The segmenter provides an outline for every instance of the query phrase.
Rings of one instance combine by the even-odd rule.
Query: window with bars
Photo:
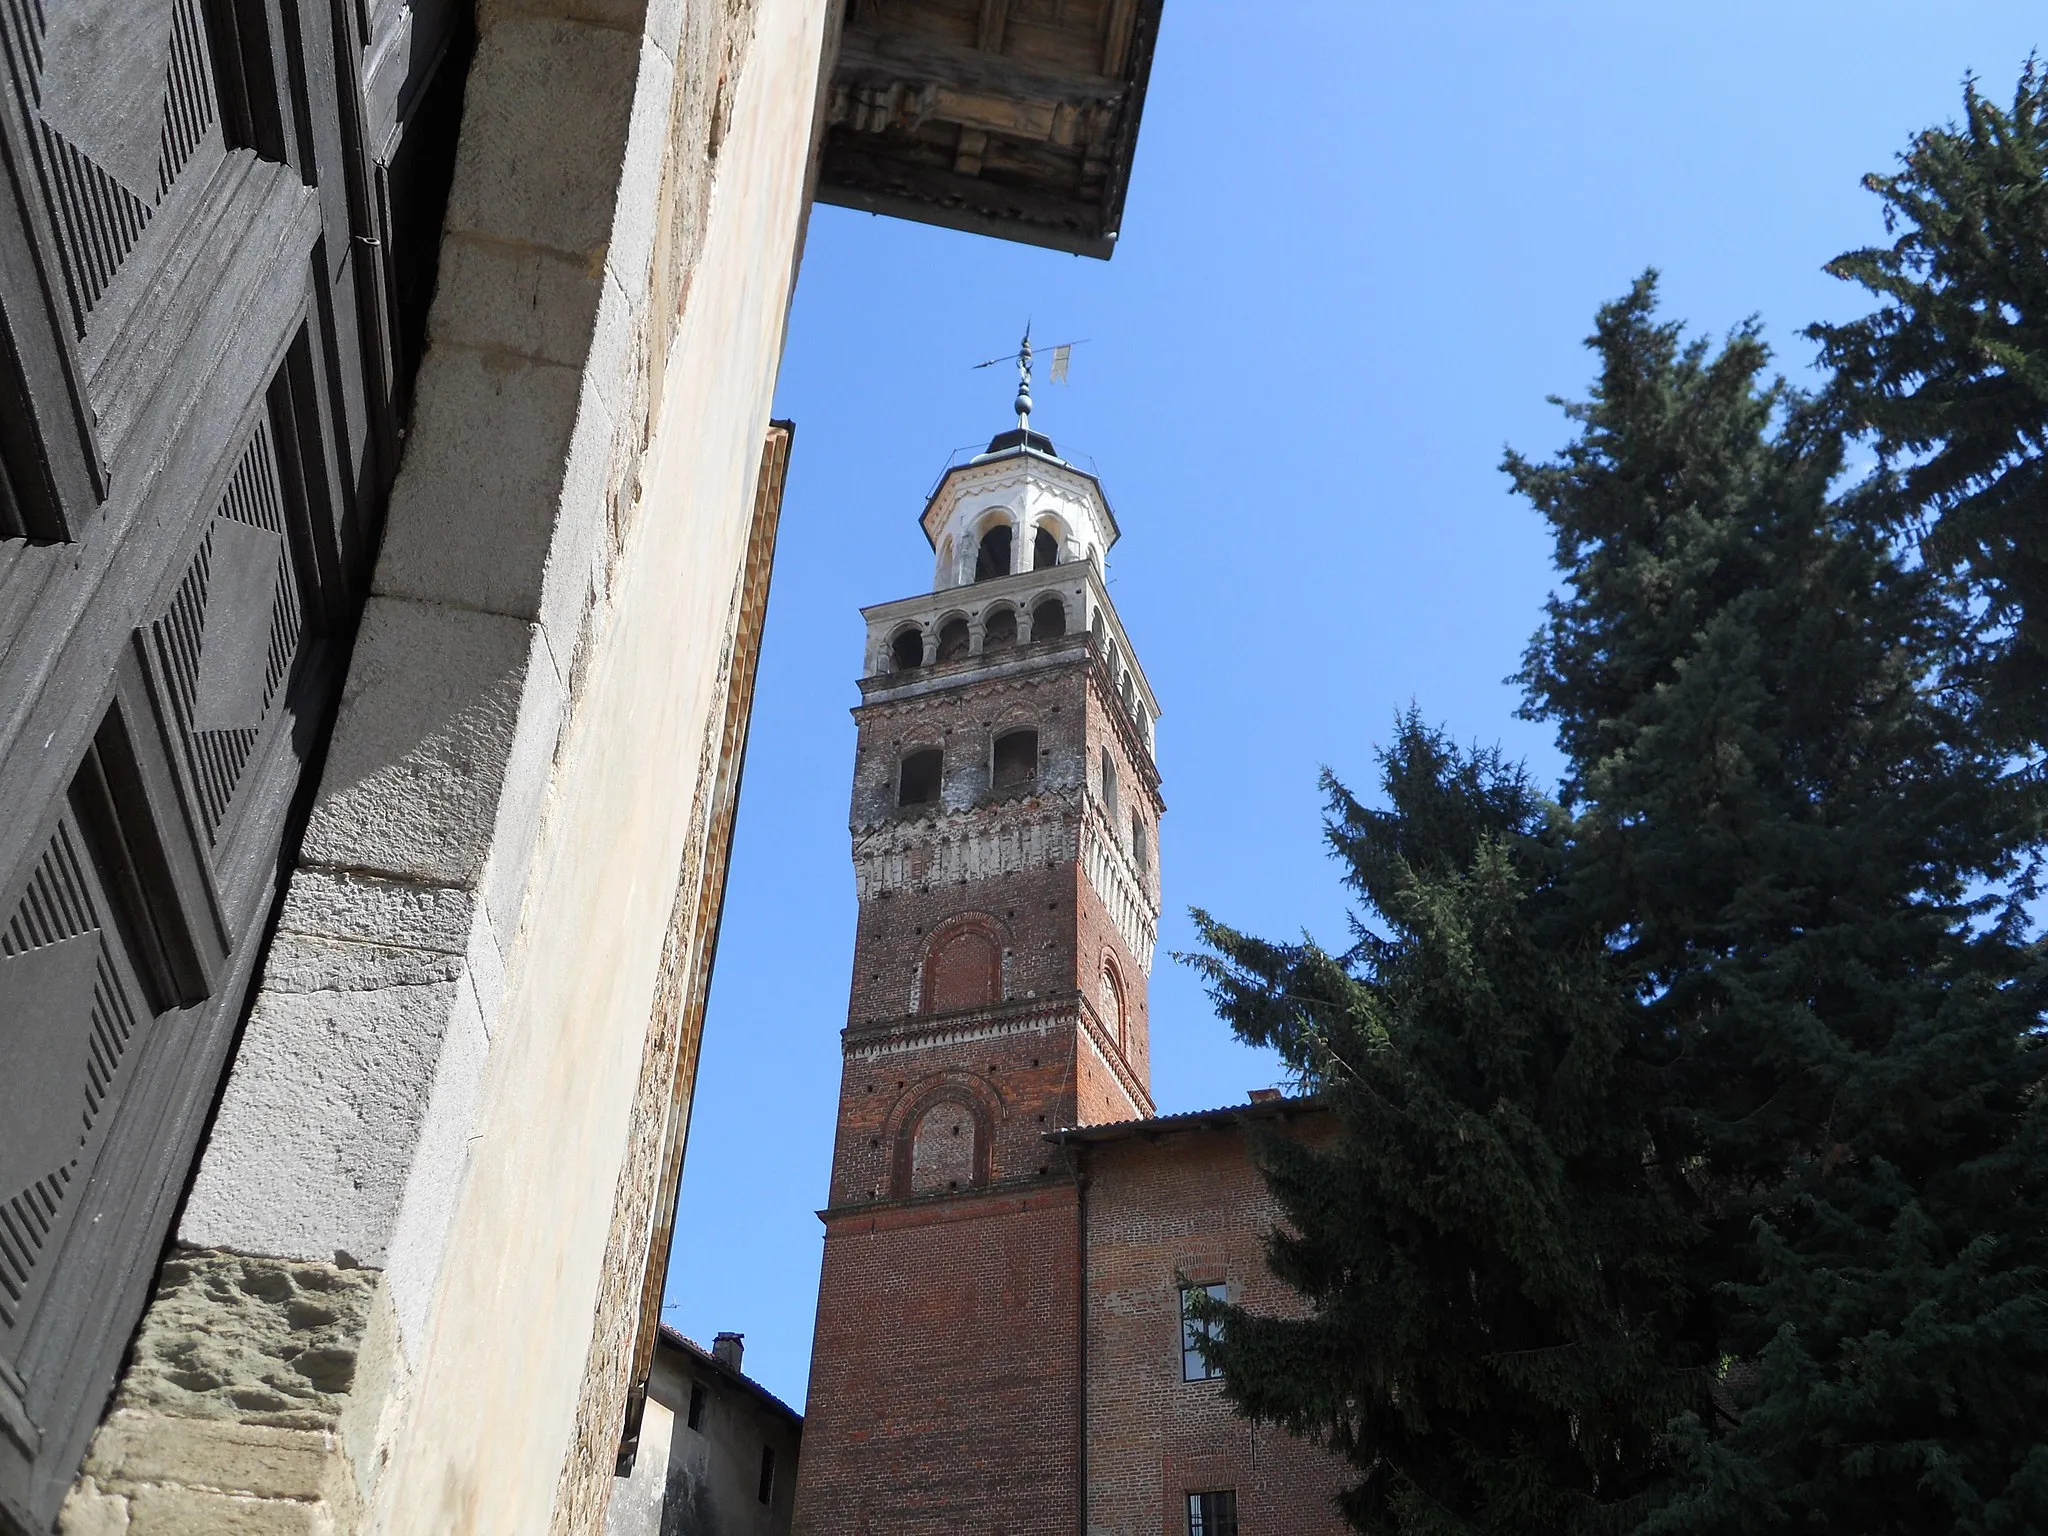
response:
[[[1238,1536],[1239,1529],[1235,1489],[1190,1492],[1187,1496],[1189,1536]]]
[[[1182,1359],[1184,1381],[1208,1380],[1221,1375],[1204,1356],[1201,1346],[1204,1341],[1214,1342],[1220,1338],[1220,1325],[1211,1320],[1202,1319],[1193,1315],[1190,1304],[1194,1296],[1205,1295],[1219,1302],[1226,1300],[1227,1288],[1223,1283],[1205,1285],[1189,1285],[1181,1287]]]

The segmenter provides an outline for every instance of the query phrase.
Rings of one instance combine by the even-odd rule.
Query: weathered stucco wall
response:
[[[640,522],[617,572],[608,628],[593,647],[559,760],[507,982],[505,1007],[476,1138],[492,1155],[474,1157],[451,1232],[435,1329],[408,1426],[392,1458],[388,1529],[399,1533],[543,1531],[574,1421],[638,1070],[706,736],[722,719],[721,643],[734,604],[794,269],[825,11],[823,0],[762,4],[738,82],[700,258],[667,368],[661,423],[645,460]]]
[[[600,1285],[605,1262],[642,1266],[678,1052],[649,1036],[665,954],[702,936],[670,933],[672,913],[699,927],[712,777],[733,748],[727,705],[772,391],[802,227],[831,0],[484,0],[416,415],[321,785],[241,1049],[132,1367],[64,1518],[67,1532],[308,1531],[532,1533],[601,1529],[608,1478],[585,1475],[614,1435],[637,1288]]]

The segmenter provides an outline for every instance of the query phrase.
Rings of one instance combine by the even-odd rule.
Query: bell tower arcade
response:
[[[1019,391],[1020,425],[941,478],[920,519],[936,559],[932,591],[869,608],[850,817],[858,915],[810,1392],[796,1512],[798,1533],[1071,1532],[1080,1444],[1079,1185],[1053,1130],[1151,1117],[1147,990],[1160,910],[1157,827],[1164,808],[1153,753],[1158,706],[1104,586],[1105,562],[1119,530],[1101,485],[1028,427],[1029,392]]]

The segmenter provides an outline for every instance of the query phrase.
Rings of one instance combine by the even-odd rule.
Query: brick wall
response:
[[[1007,1536],[1070,1536],[1075,1528],[1078,1407],[1076,1198],[1072,1182],[1051,1181],[1028,1191],[923,1201],[833,1217],[828,1225],[794,1530],[801,1536],[957,1536],[963,1532],[1003,1532]]]
[[[906,1029],[848,1035],[833,1173],[828,1202],[833,1208],[899,1195],[900,1160],[920,1110],[940,1096],[978,1108],[983,1118],[977,1133],[989,1136],[986,1176],[994,1182],[1040,1177],[1059,1160],[1042,1135],[1071,1121],[1075,1095],[1074,1037],[1079,1000],[1068,998],[1019,1003],[945,1018],[952,1027],[934,1036],[924,1021],[906,1021]]]
[[[1088,1536],[1187,1536],[1186,1493],[1206,1489],[1236,1489],[1242,1536],[1338,1536],[1345,1528],[1332,1499],[1349,1480],[1347,1467],[1329,1454],[1270,1427],[1248,1425],[1223,1401],[1220,1382],[1182,1380],[1179,1286],[1224,1282],[1232,1299],[1262,1310],[1285,1311],[1297,1301],[1266,1269],[1261,1241],[1274,1220],[1273,1206],[1241,1128],[1233,1125],[1111,1140],[1086,1148]],[[1314,1135],[1320,1116],[1293,1123]]]

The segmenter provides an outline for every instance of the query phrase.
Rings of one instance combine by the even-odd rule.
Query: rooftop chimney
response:
[[[715,1337],[711,1353],[718,1362],[736,1372],[740,1372],[743,1352],[743,1334],[735,1332],[720,1332]]]

